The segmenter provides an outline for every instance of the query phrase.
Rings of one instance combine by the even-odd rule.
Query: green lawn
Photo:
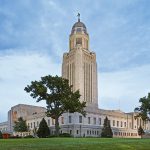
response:
[[[119,139],[115,138],[111,139],[91,138],[49,138],[45,139],[16,139],[0,140],[0,150],[150,150],[150,139]]]

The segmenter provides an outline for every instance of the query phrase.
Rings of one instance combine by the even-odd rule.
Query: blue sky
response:
[[[56,74],[61,75],[61,66],[63,53],[68,51],[68,40],[71,29],[73,25],[77,20],[76,16],[79,11],[81,15],[81,19],[86,25],[90,38],[90,50],[96,52],[97,56],[99,92],[99,107],[105,109],[120,109],[126,112],[131,112],[138,104],[139,97],[145,97],[150,90],[150,36],[150,0],[96,0],[92,1],[88,0],[64,0],[59,1],[55,0],[24,0],[26,1],[15,0],[11,1],[7,0],[0,0],[0,121],[4,121],[7,120],[7,111],[14,105],[21,103],[46,106],[44,103],[37,103],[22,89],[33,80],[38,80],[42,76],[49,74],[56,75]]]

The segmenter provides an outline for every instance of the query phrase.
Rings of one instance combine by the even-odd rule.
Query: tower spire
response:
[[[77,16],[78,18],[78,22],[80,22],[80,13],[78,13]]]

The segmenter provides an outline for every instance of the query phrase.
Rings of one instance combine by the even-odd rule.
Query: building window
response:
[[[124,127],[126,127],[126,122],[124,122]]]
[[[87,130],[87,135],[89,135],[89,130]]]
[[[70,136],[72,134],[72,130],[70,130]]]
[[[34,129],[35,127],[35,121],[34,123]]]
[[[52,118],[52,125],[55,125],[55,119]]]
[[[72,123],[72,118],[73,117],[69,116],[69,123]]]
[[[77,130],[76,133],[79,134],[79,130]]]
[[[121,122],[121,128],[123,125],[122,120]]]
[[[99,125],[101,125],[101,118],[99,118]]]
[[[119,121],[117,121],[117,127],[119,127]]]
[[[88,117],[88,124],[90,124],[90,117]]]
[[[82,123],[82,116],[79,116],[79,123]]]
[[[137,126],[139,126],[139,119],[137,117]]]
[[[31,129],[32,127],[32,122],[31,124]]]
[[[113,126],[115,126],[115,120],[113,120]]]
[[[96,118],[93,118],[93,124],[96,124]]]
[[[50,126],[50,119],[48,119],[48,126]]]
[[[64,117],[61,117],[61,124],[64,124]]]
[[[76,44],[82,44],[82,38],[76,38]]]

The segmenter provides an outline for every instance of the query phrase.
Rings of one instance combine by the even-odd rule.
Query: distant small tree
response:
[[[112,138],[113,136],[112,130],[111,129],[110,122],[107,117],[107,115],[105,119],[104,118],[104,123],[101,135],[101,137],[108,138]]]
[[[17,121],[15,121],[14,124],[15,124],[14,127],[14,131],[17,132],[27,132],[28,130],[27,123],[26,125],[26,120],[22,120],[24,119],[21,117],[17,119],[19,120]]]
[[[3,139],[2,132],[0,130],[0,139]]]
[[[142,137],[142,134],[143,136],[145,132],[144,131],[142,127],[141,128],[141,124],[140,127],[138,129],[138,135]]]
[[[37,130],[37,134],[39,138],[45,138],[49,136],[50,135],[50,131],[48,126],[46,120],[43,118],[40,123],[39,125],[39,129]]]

